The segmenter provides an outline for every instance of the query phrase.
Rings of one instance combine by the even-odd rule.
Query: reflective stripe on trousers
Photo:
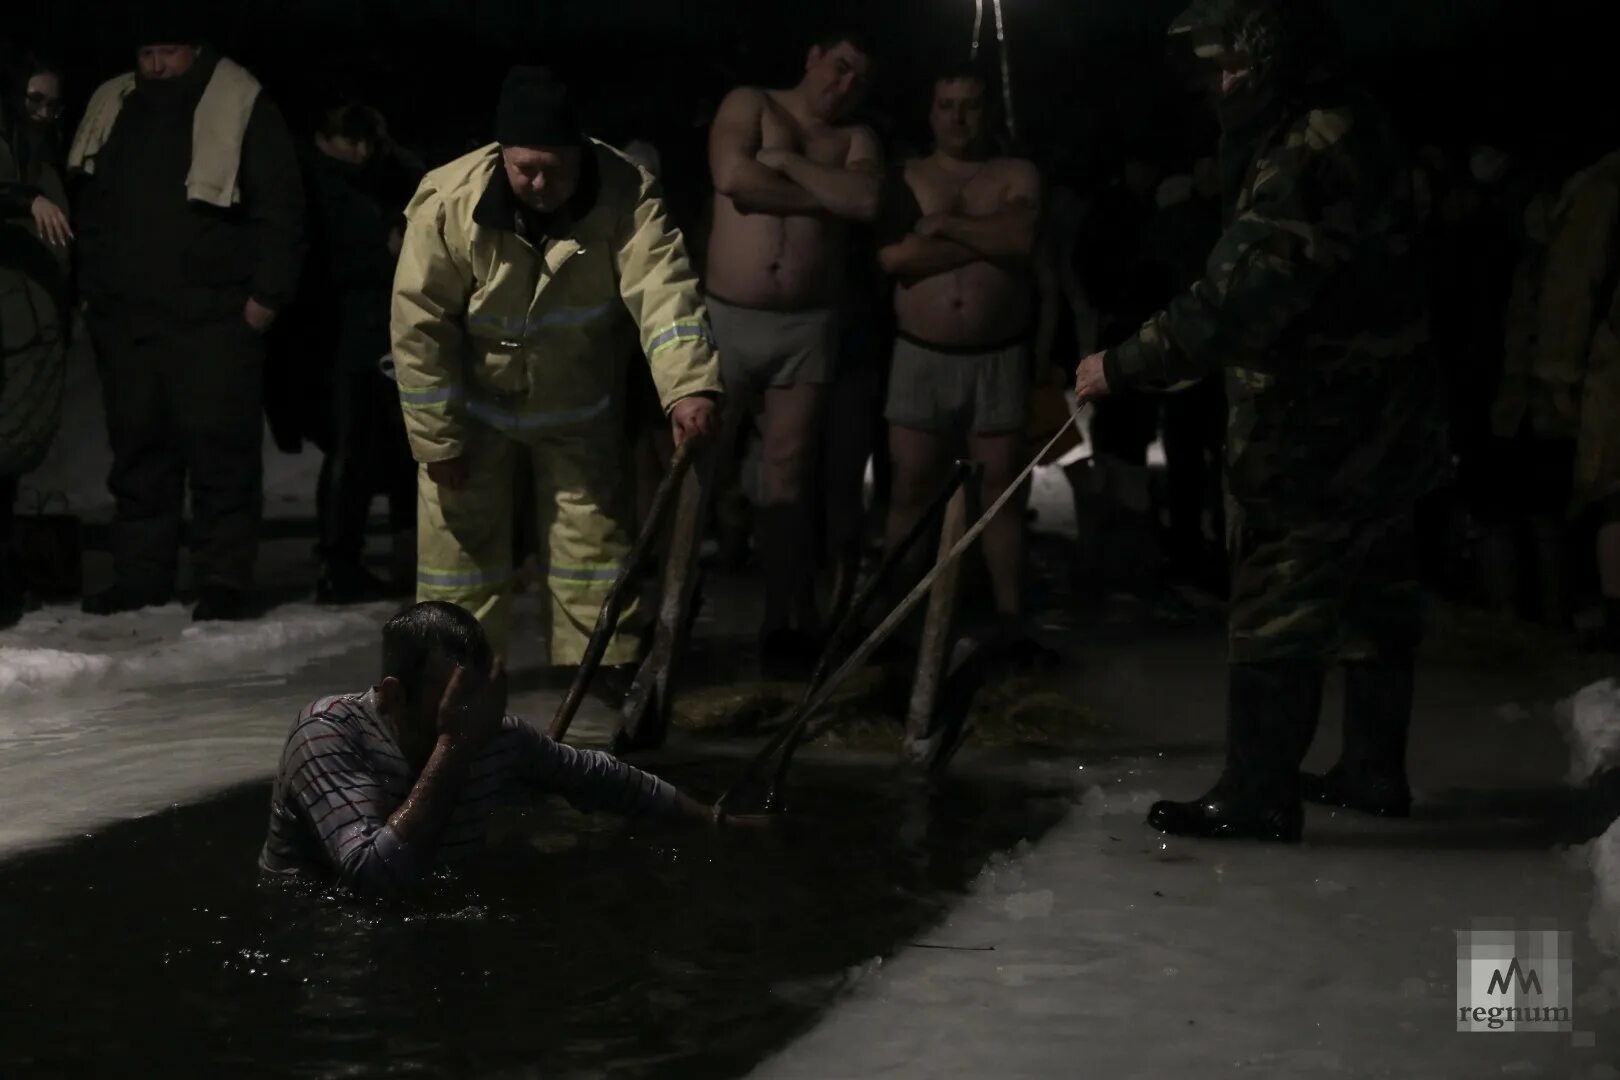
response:
[[[419,472],[418,600],[448,600],[469,609],[480,619],[498,652],[509,649],[513,574],[513,529],[521,451],[527,448],[533,460],[534,505],[547,569],[545,581],[550,600],[541,606],[543,619],[549,626],[551,663],[572,665],[580,662],[600,608],[630,551],[631,539],[621,461],[623,451],[614,423],[598,423],[567,432],[501,433],[474,423],[467,439],[469,479],[465,487],[453,492],[430,481],[424,468]],[[638,643],[622,631],[636,616],[633,596],[618,620],[621,632],[610,644],[603,663],[616,664],[634,661]]]

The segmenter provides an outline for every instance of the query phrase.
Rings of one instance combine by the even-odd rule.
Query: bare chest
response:
[[[761,116],[761,148],[791,150],[818,164],[833,165],[842,164],[849,152],[850,136],[845,130],[825,125],[804,124],[772,98]]]
[[[1006,199],[1007,182],[991,162],[974,170],[961,173],[950,172],[925,163],[916,163],[907,168],[907,178],[923,214],[958,214],[968,216],[985,216],[1002,209]]]

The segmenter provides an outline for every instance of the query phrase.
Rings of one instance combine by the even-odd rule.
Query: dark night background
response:
[[[503,69],[512,61],[546,61],[573,77],[600,133],[613,140],[640,134],[662,145],[691,131],[703,104],[739,81],[784,85],[794,82],[807,36],[828,19],[832,4],[726,0],[244,0],[214,6],[214,36],[223,49],[259,74],[297,125],[320,93],[341,87],[382,106],[399,138],[433,164],[484,138]],[[1458,147],[1484,141],[1527,156],[1536,170],[1562,176],[1620,143],[1620,122],[1613,107],[1613,38],[1600,33],[1604,5],[1584,0],[1335,0],[1357,68],[1390,98],[1414,141]],[[1021,136],[1036,158],[1091,161],[1129,152],[1176,166],[1213,137],[1199,111],[1183,101],[1161,65],[1162,31],[1182,0],[1004,0]],[[5,20],[7,36],[58,57],[70,72],[69,99],[81,102],[100,79],[130,67],[129,4],[65,0],[12,0]],[[950,53],[965,54],[971,35],[974,0],[878,0],[855,9],[882,39],[885,66],[871,109],[877,119],[915,117],[905,98],[931,63]]]

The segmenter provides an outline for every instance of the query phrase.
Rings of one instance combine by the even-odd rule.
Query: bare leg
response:
[[[1005,616],[1019,616],[1023,610],[1023,568],[1026,529],[1024,511],[1028,490],[1027,484],[1019,495],[1009,501],[983,531],[981,543],[990,577],[993,596],[998,614]],[[974,460],[982,465],[981,507],[988,508],[1017,478],[1021,464],[1019,458],[1023,445],[1022,433],[992,436],[973,436],[970,440],[970,451]]]
[[[892,486],[885,532],[885,551],[892,553],[924,513],[949,471],[954,440],[923,430],[890,424],[889,441],[892,472]]]
[[[808,508],[808,487],[816,448],[824,388],[815,384],[766,390],[758,417],[763,443],[759,535],[761,560],[766,574],[766,608],[764,629],[767,633],[797,625],[802,629],[814,622],[812,575],[816,532]]]

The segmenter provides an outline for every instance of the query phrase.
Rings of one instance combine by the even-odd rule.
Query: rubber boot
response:
[[[1309,801],[1387,817],[1403,818],[1410,815],[1411,799],[1406,770],[1406,751],[1413,704],[1415,677],[1411,658],[1396,662],[1347,663],[1345,677],[1343,745],[1339,762],[1324,775],[1304,774],[1301,778],[1302,795]]]
[[[1243,838],[1296,843],[1301,837],[1303,816],[1300,794],[1299,766],[1312,741],[1319,716],[1325,668],[1318,660],[1286,660],[1229,665],[1227,759],[1221,779],[1205,796],[1189,802],[1161,801],[1152,806],[1147,823],[1164,833],[1203,838]]]

